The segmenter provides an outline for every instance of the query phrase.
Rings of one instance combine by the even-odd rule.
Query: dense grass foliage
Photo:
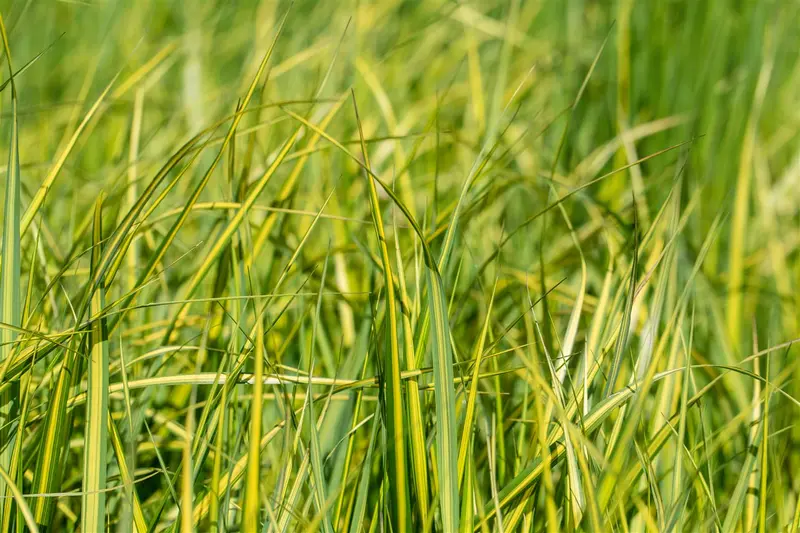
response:
[[[800,4],[796,1],[448,1],[124,1],[1,2],[0,150],[3,202],[0,276],[0,531],[490,532],[797,531],[800,523],[800,208]]]

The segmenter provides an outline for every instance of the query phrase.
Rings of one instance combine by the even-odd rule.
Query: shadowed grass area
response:
[[[37,2],[11,0],[1,5],[0,168],[3,196],[0,286],[0,527],[3,531],[333,532],[794,531],[800,528],[800,351],[800,38],[798,2],[448,1]]]

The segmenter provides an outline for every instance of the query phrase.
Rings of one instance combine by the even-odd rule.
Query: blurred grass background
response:
[[[707,531],[796,530],[800,521],[797,339],[800,335],[800,3],[793,1],[432,1],[42,2],[3,0],[0,7],[7,36],[0,115],[4,192],[2,408],[3,527],[47,530],[393,531]],[[382,181],[372,198],[366,168]],[[108,492],[87,490],[88,475]]]

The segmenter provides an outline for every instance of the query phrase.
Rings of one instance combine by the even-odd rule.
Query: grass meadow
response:
[[[1,0],[0,5],[0,192],[3,196],[0,271],[0,531],[5,532],[504,532],[795,532],[800,524],[800,1],[630,0],[223,1]]]

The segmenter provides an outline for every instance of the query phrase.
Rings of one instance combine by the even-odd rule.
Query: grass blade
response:
[[[0,268],[0,322],[17,327],[21,327],[20,266],[20,234],[21,192],[19,153],[17,102],[17,91],[13,76],[11,57],[4,21],[0,14],[0,28],[11,84],[12,120],[9,144],[7,173],[5,193],[2,241],[2,261]],[[19,383],[13,383],[11,387],[0,393],[0,468],[5,473],[0,481],[0,499],[5,499],[15,483],[22,481],[14,479],[16,473],[11,470],[16,430],[13,426],[13,422],[17,415],[19,395]],[[5,371],[12,359],[18,334],[15,330],[3,327],[0,331],[0,367]],[[0,511],[0,524],[6,519],[4,512],[4,501]]]
[[[363,521],[365,514],[368,497],[370,493],[369,486],[373,452],[375,448],[377,434],[381,425],[380,420],[380,411],[376,410],[373,417],[371,433],[364,460],[362,464],[360,477],[355,499],[355,503],[352,515],[352,519],[349,529],[350,533],[361,533],[363,530]]]
[[[253,384],[253,399],[251,412],[248,455],[242,528],[245,531],[257,531],[260,520],[260,499],[259,495],[261,455],[260,451],[263,387],[264,337],[263,318],[257,313],[255,317],[256,323],[254,358]]]
[[[81,526],[84,533],[103,531],[105,527],[108,430],[108,379],[109,357],[105,317],[92,322],[92,329],[90,339],[90,359],[88,367],[87,400],[87,409],[84,451],[82,513]],[[97,268],[102,254],[102,220],[103,194],[95,204],[93,231],[92,268]],[[100,312],[104,307],[104,291],[102,286],[97,289],[92,297],[90,308],[92,314]]]
[[[434,375],[434,387],[436,422],[436,450],[439,480],[439,498],[443,531],[458,531],[459,511],[457,452],[458,448],[455,423],[455,392],[453,384],[453,358],[450,340],[450,332],[441,278],[433,269],[427,268],[427,285],[429,297],[430,318],[430,333]]]
[[[385,320],[389,338],[389,346],[384,355],[384,368],[389,368],[389,377],[385,384],[388,407],[387,424],[389,436],[387,440],[389,453],[389,499],[391,503],[393,531],[404,533],[411,529],[408,495],[408,473],[406,453],[406,434],[404,428],[404,407],[401,380],[400,355],[397,308],[391,264],[375,182],[370,177],[370,163],[359,116],[354,91],[352,95],[366,173],[366,179],[368,186],[372,216],[381,254],[381,260],[385,278],[386,303],[387,311]]]

